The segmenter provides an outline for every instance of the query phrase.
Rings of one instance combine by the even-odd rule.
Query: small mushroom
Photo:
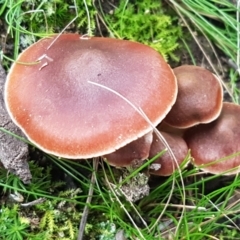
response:
[[[206,172],[217,174],[227,171],[226,175],[234,174],[240,172],[240,154],[239,156],[240,148],[240,106],[232,103],[228,103],[224,102],[221,114],[218,119],[208,124],[201,124],[190,129],[186,131],[184,137],[191,152],[193,159],[193,164],[197,166]]]
[[[149,47],[139,43],[117,39],[92,37],[84,38],[77,34],[63,34],[56,36],[45,38],[32,45],[20,54],[18,58],[11,68],[5,86],[5,99],[7,111],[14,122],[36,146],[48,153],[63,157],[75,159],[89,158],[109,154],[146,134],[152,130],[152,126],[141,116],[137,109],[141,109],[154,126],[160,123],[169,111],[176,100],[177,90],[177,82],[171,69],[161,56],[156,51]]]
[[[142,161],[148,158],[150,149],[152,143],[153,137],[152,131],[140,138],[132,142],[110,154],[103,156],[104,160],[108,162],[110,165],[118,167],[125,167],[135,165],[141,165]]]
[[[164,132],[170,133],[171,135],[171,133],[179,136],[183,136],[183,135],[186,130],[187,129],[173,127],[169,125],[163,120],[157,127],[159,131]]]
[[[168,150],[164,153],[151,164],[150,169],[150,173],[154,175],[164,176],[168,176],[172,174],[175,170],[177,170],[179,165],[183,162],[186,157],[188,152],[188,148],[186,143],[181,136],[171,133],[160,132],[169,146],[173,154],[174,154],[175,160],[174,159],[171,155]],[[149,155],[149,159],[153,158],[154,157],[159,153],[166,149],[166,147],[156,134],[154,131],[153,136],[153,140],[150,151]]]
[[[223,91],[221,84],[217,77],[207,70],[203,68],[196,66],[184,65],[173,69],[173,70],[178,82],[178,94],[177,99],[173,107],[164,120],[167,124],[173,127],[180,128],[188,128],[201,123],[208,123],[216,119],[219,115],[222,107]]]

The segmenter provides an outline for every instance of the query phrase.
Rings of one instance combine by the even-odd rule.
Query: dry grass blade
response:
[[[150,125],[155,132],[159,138],[159,139],[164,145],[168,151],[174,163],[175,162],[176,163],[178,171],[179,171],[180,178],[183,190],[182,189],[183,201],[183,205],[184,207],[186,199],[184,183],[180,167],[173,152],[165,139],[159,131],[152,123],[141,108],[136,106],[126,98],[114,90],[109,88],[109,87],[90,81],[88,81],[89,83],[97,86],[107,90],[118,96],[130,105],[133,109],[139,113],[142,118]],[[167,202],[162,212],[157,219],[155,223],[150,229],[151,232],[154,228],[155,228],[162,217],[170,202],[173,192],[175,184],[175,178],[173,178],[172,186],[169,195]],[[185,209],[183,208],[181,214],[180,219],[177,226],[176,231],[177,232],[181,224],[181,222],[183,218]]]
[[[51,47],[63,33],[78,17],[77,15],[76,17],[71,20],[65,27],[58,35],[55,39],[54,37],[54,39],[48,47],[47,49],[48,51]]]
[[[214,66],[211,60],[208,56],[206,52],[195,35],[189,24],[187,22],[185,18],[179,9],[181,9],[181,8],[176,2],[171,0],[170,2],[171,2],[174,9],[179,16],[182,20],[185,26],[186,26],[194,40],[195,41],[199,48],[202,52],[207,61],[218,78],[221,82],[224,88],[227,92],[231,98],[232,99],[234,99],[232,92],[229,89]],[[207,40],[209,42],[210,42],[206,36],[196,24],[195,25],[193,20],[189,18],[190,21],[200,30]],[[212,48],[213,49],[212,45],[210,45]],[[215,53],[214,49],[213,52]]]
[[[230,219],[230,217],[229,217],[224,213],[223,212],[223,216],[231,222],[235,227],[237,229],[240,231],[240,229],[235,222]],[[217,208],[217,211],[222,211],[216,206],[218,205],[215,205],[209,198],[208,200],[212,205],[216,210]]]
[[[208,210],[204,207],[194,206],[189,205],[177,204],[169,204],[169,207],[180,208],[188,209],[191,210],[196,209],[200,211],[206,211]],[[161,204],[157,203],[152,203],[154,204],[149,204],[149,206],[155,206],[164,205],[166,204],[160,203]]]
[[[240,192],[239,190],[235,190],[233,196],[230,198],[229,199],[228,204],[227,202],[226,210],[229,210],[235,207],[239,208],[238,207],[239,202],[240,204]]]

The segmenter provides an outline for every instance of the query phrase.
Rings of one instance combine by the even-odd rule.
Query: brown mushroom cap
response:
[[[140,138],[130,143],[110,154],[103,156],[104,160],[110,164],[110,165],[118,167],[124,167],[131,166],[135,164],[139,165],[142,161],[148,158],[150,149],[152,143],[153,137],[152,131]]]
[[[203,68],[196,66],[185,65],[173,69],[174,73],[177,78],[178,84],[178,94],[177,99],[173,107],[164,120],[168,124],[174,127],[181,128],[187,128],[196,125],[200,123],[208,123],[216,119],[219,115],[222,107],[223,91],[221,84],[217,77],[207,70]]]
[[[173,127],[169,125],[163,120],[157,127],[158,130],[162,132],[166,132],[171,134],[171,133],[182,137],[184,133],[186,130],[187,129]]]
[[[180,165],[186,157],[188,152],[188,148],[186,143],[183,139],[183,138],[175,134],[171,133],[160,132],[168,144],[172,151],[177,161],[177,164],[171,156],[168,151],[166,152],[153,162],[151,166],[150,167],[150,173],[154,175],[165,176],[170,176],[174,171],[178,169],[176,164]],[[166,148],[165,146],[156,134],[154,131],[153,136],[153,140],[150,151],[149,155],[149,159],[153,158],[155,156]],[[155,170],[155,166],[156,164],[157,168]]]
[[[105,38],[83,38],[76,34],[62,34],[58,39],[54,37],[42,39],[25,50],[13,65],[7,78],[5,89],[5,100],[7,109],[12,119],[35,145],[44,151],[61,157],[74,158],[87,158],[104,155],[112,152],[148,133],[152,128],[142,116],[128,103],[112,92],[88,82],[91,81],[105,86],[117,92],[127,99],[135,106],[142,109],[152,123],[156,126],[168,113],[176,99],[177,89],[177,83],[171,69],[161,56],[153,49],[142,44],[128,41]],[[39,59],[39,64],[21,64],[17,62],[31,63]]]
[[[239,167],[233,171],[226,173],[227,175],[232,174],[239,172],[240,168],[240,156],[239,154],[233,157],[228,158],[230,155],[240,151],[240,106],[232,103],[224,103],[223,108],[221,114],[217,120],[208,124],[201,124],[190,129],[185,132],[184,138],[186,141],[191,152],[193,159],[193,164],[199,167],[204,171],[215,174],[222,173],[237,167]],[[226,157],[226,159],[221,159]]]

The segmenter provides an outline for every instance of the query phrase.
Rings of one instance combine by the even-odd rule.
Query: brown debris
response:
[[[25,183],[30,183],[32,177],[29,168],[27,161],[28,155],[28,145],[24,142],[0,130],[0,160],[5,168],[12,173],[16,175]],[[24,137],[23,133],[20,130],[11,120],[5,108],[3,97],[3,91],[6,75],[4,70],[0,64],[0,127],[5,129],[21,137]]]

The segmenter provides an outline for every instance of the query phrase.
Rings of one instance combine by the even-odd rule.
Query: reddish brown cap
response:
[[[169,125],[163,120],[157,127],[158,130],[162,132],[165,132],[174,134],[179,136],[183,136],[183,135],[186,130],[187,129],[173,127]]]
[[[196,66],[185,65],[173,69],[178,81],[178,94],[177,99],[173,107],[164,120],[168,124],[174,127],[181,128],[187,128],[196,125],[200,123],[208,123],[216,119],[219,115],[222,107],[223,91],[221,84],[217,77],[207,70],[203,68]]]
[[[175,134],[171,133],[169,133],[161,132],[161,133],[165,140],[168,144],[172,151],[175,157],[176,161],[175,162],[168,151],[166,152],[153,162],[151,166],[150,167],[150,173],[154,175],[164,176],[168,176],[172,174],[174,171],[178,169],[176,164],[180,165],[186,157],[188,152],[188,148],[186,143],[183,139],[183,138]],[[154,157],[159,153],[165,149],[166,149],[166,147],[156,134],[154,131],[153,136],[153,140],[150,151],[149,155],[149,159],[150,159]]]
[[[153,137],[152,131],[140,138],[132,142],[110,154],[103,156],[104,160],[106,160],[110,165],[118,167],[124,167],[137,165],[141,165],[142,161],[148,158],[150,149],[152,143]]]
[[[127,99],[137,108],[141,108],[155,127],[166,116],[176,99],[177,89],[177,83],[171,69],[160,55],[153,49],[142,44],[133,42],[108,38],[83,38],[76,34],[65,34],[55,37],[42,39],[25,50],[13,65],[7,78],[5,89],[5,100],[7,109],[12,119],[23,131],[34,144],[44,151],[58,156],[76,159],[100,156],[110,153],[141,137],[153,129],[150,124],[128,103],[114,93],[103,88],[89,83],[89,81],[101,84],[117,92]],[[39,64],[21,64],[17,62],[31,63],[40,59]]]
[[[223,108],[221,114],[217,120],[208,124],[201,124],[186,131],[185,135],[184,137],[191,151],[191,154],[193,158],[193,164],[199,167],[204,171],[216,174],[224,172],[232,169],[238,167],[233,171],[226,173],[231,175],[240,171],[240,155],[235,153],[240,152],[240,106],[232,103],[224,103]],[[232,153],[236,155],[228,158]]]

